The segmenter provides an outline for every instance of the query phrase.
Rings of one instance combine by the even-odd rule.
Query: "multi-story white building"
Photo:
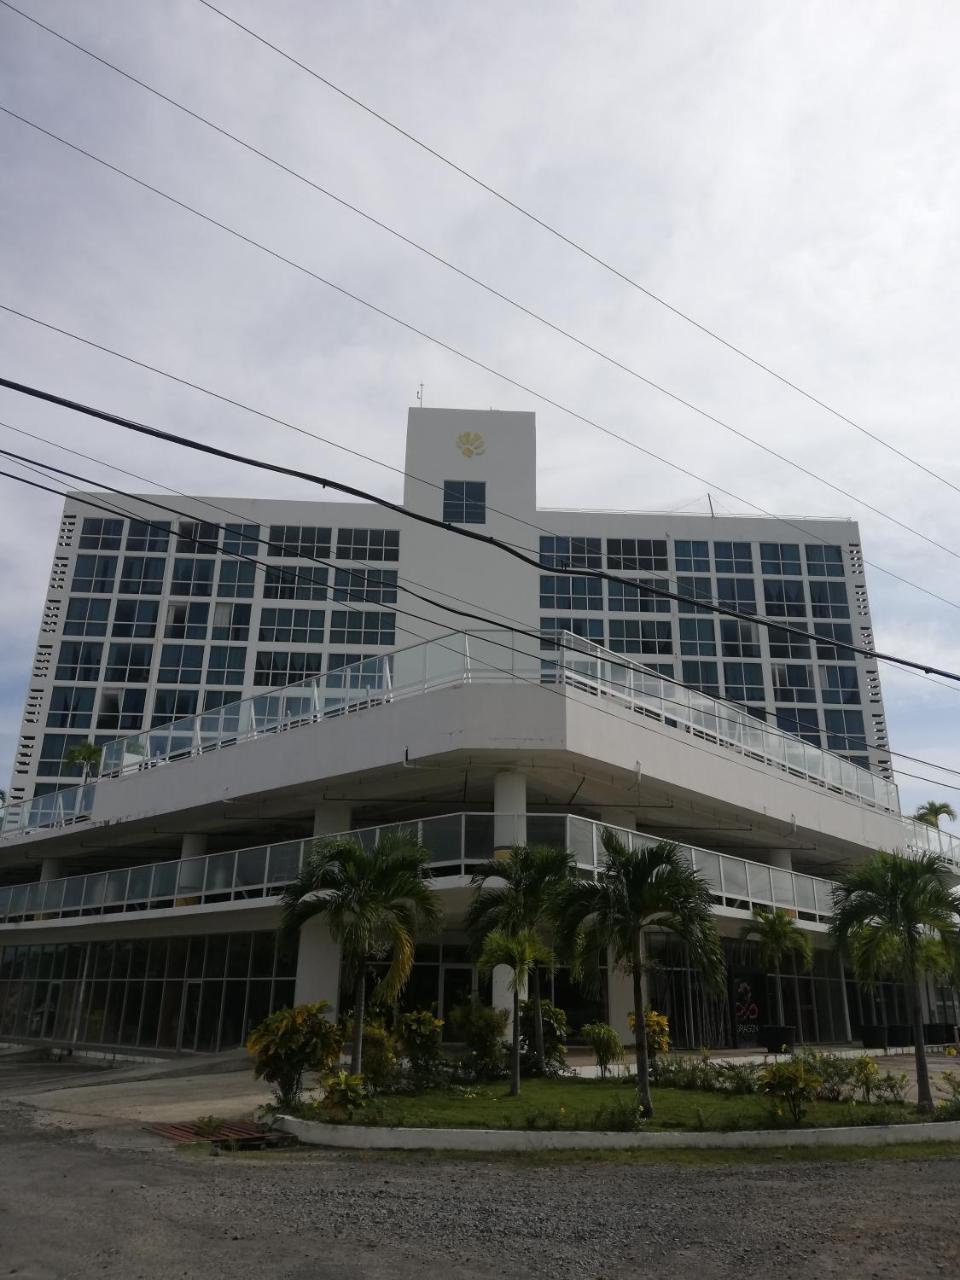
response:
[[[0,1036],[173,1050],[234,1046],[267,1009],[310,994],[337,1000],[338,958],[318,927],[302,938],[299,959],[276,950],[277,897],[315,834],[414,823],[433,859],[449,927],[420,951],[409,999],[446,1009],[478,983],[459,927],[473,863],[517,839],[565,841],[587,869],[596,865],[598,823],[682,842],[711,881],[731,951],[731,998],[711,999],[666,942],[660,995],[682,1043],[749,1041],[742,989],[759,1008],[768,997],[749,950],[733,941],[752,904],[785,905],[822,941],[829,912],[829,870],[876,847],[925,848],[932,840],[960,868],[951,839],[902,818],[891,774],[876,661],[837,646],[873,647],[858,527],[853,522],[538,509],[535,427],[532,414],[419,409],[409,412],[404,508],[522,548],[537,565],[374,504],[76,494],[64,504],[0,847]],[[867,1001],[824,946],[792,1012],[811,1039],[848,1040],[863,1024],[903,1021],[896,987]],[[103,746],[100,778],[87,783],[63,757],[88,740]],[[595,1013],[559,972],[554,990],[572,1012]],[[930,991],[930,1022],[954,1019],[953,993]],[[623,1028],[626,992],[612,976],[606,1010]],[[776,623],[773,628],[702,607],[707,602]]]

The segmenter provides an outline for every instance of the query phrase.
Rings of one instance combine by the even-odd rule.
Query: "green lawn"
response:
[[[509,1098],[506,1082],[474,1086],[464,1090],[437,1090],[415,1095],[385,1095],[355,1114],[352,1122],[417,1127],[516,1129],[585,1129],[624,1128],[628,1125],[598,1121],[598,1113],[619,1107],[625,1109],[635,1100],[635,1089],[628,1082],[575,1079],[523,1081],[519,1098]],[[645,1128],[671,1130],[731,1130],[791,1126],[788,1113],[775,1117],[769,1099],[759,1095],[735,1095],[664,1088],[653,1088],[654,1119]],[[916,1120],[919,1116],[911,1105],[893,1106],[819,1102],[810,1104],[805,1124],[817,1127]],[[321,1111],[311,1118],[324,1119]]]

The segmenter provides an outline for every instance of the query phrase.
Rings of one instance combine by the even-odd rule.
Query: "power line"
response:
[[[745,442],[879,516],[951,556],[960,560],[959,552],[892,515],[756,438],[621,361],[504,293],[301,173],[278,160],[254,145],[51,27],[19,9],[8,0],[0,0],[0,4],[59,40],[230,141],[426,256],[491,295],[664,396]]]
[[[486,657],[483,664],[491,670],[509,676],[511,679],[545,691],[555,696],[564,697],[563,691],[550,684],[537,679],[526,677],[512,669],[498,667]],[[1,476],[63,498],[71,495],[28,479],[0,469]],[[117,514],[138,519],[142,518],[139,513],[131,513],[120,508],[91,501],[84,500],[85,505],[112,514]],[[449,638],[450,634],[466,635],[462,632],[453,632],[430,638],[430,642],[439,644],[440,648],[445,648],[460,656],[457,650],[451,649],[443,644],[443,640]],[[621,714],[596,705],[595,710],[622,723],[624,718]],[[487,636],[481,636],[485,641],[512,652],[512,647],[504,642],[495,640]],[[632,661],[629,657],[617,655],[619,661],[625,666],[636,668],[643,666]],[[769,777],[769,773],[765,770],[742,760],[743,767]],[[645,721],[644,726],[647,731],[663,736],[667,736],[662,729],[658,729]],[[563,648],[570,649],[582,655],[582,651],[559,641],[552,641],[556,648]],[[804,783],[797,779],[786,776],[782,779],[792,786],[803,787]],[[702,746],[690,740],[687,745],[696,750],[705,751],[712,755],[707,746]],[[847,804],[858,804],[842,794],[838,794],[836,798]],[[610,681],[612,686],[626,689],[628,686],[615,681]],[[196,543],[202,543],[204,539],[196,537],[189,539]],[[668,703],[674,700],[665,697],[663,701]],[[535,633],[528,632],[525,634],[534,635]],[[737,710],[744,710],[738,706]],[[892,816],[899,816],[893,812]],[[152,523],[147,520],[143,523]],[[154,727],[162,728],[162,725]],[[140,732],[148,732],[147,729]]]
[[[0,376],[0,386],[29,397],[53,404],[152,438],[245,465],[303,480],[377,505],[415,522],[493,547],[541,572],[543,567],[540,562],[503,540],[411,510],[399,504],[348,484],[284,465],[254,458],[140,423]],[[695,605],[700,609],[814,640],[818,639],[815,634],[781,621],[763,618],[716,603],[704,601],[646,583],[643,589],[653,595]],[[885,660],[897,665],[960,681],[960,674],[833,639],[832,646],[876,660]],[[566,576],[586,576],[636,587],[634,581],[601,569],[572,569],[556,566],[552,572]]]
[[[813,404],[862,434],[935,480],[960,493],[959,486],[826,402],[684,311],[505,194],[289,53],[208,0],[198,0],[202,5],[273,52],[392,130],[538,227],[594,263],[672,314]],[[10,8],[9,0],[0,0]]]

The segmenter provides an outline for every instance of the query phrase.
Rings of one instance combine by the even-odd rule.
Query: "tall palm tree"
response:
[[[947,802],[940,802],[929,800],[914,812],[914,820],[939,828],[941,819],[945,818],[950,821],[957,821],[957,814],[953,807]]]
[[[596,968],[600,954],[609,949],[615,966],[632,977],[636,1028],[635,1046],[639,1105],[647,1118],[653,1114],[649,1083],[649,1058],[643,1022],[646,1006],[646,976],[652,965],[647,957],[644,932],[653,926],[673,934],[686,944],[709,985],[719,983],[723,972],[722,948],[713,917],[709,884],[683,860],[676,844],[665,841],[642,848],[630,848],[614,832],[605,828],[600,835],[607,858],[594,880],[572,881],[561,890],[558,912],[561,936],[574,941],[575,973],[588,977]]]
[[[366,1009],[366,971],[369,962],[390,957],[389,967],[372,993],[372,1001],[388,1003],[397,998],[410,976],[417,936],[438,930],[442,915],[437,898],[427,882],[427,851],[401,834],[387,834],[370,850],[346,837],[316,843],[298,878],[283,893],[283,932],[289,936],[298,933],[303,924],[319,914],[325,917],[334,940],[340,943],[346,976],[353,984],[354,997],[352,1067],[355,1074],[362,1072],[362,1042]]]
[[[905,982],[910,994],[918,1092],[918,1108],[929,1112],[933,1107],[924,1043],[921,981],[927,974],[956,972],[960,946],[957,931],[960,896],[949,885],[947,865],[936,855],[926,854],[914,857],[879,850],[866,862],[839,875],[834,890],[834,908],[831,930],[842,950],[849,955],[856,977],[868,985],[885,976]]]
[[[506,857],[485,862],[475,872],[472,882],[477,891],[467,910],[466,927],[477,952],[482,948],[483,939],[494,929],[510,934],[532,929],[547,945],[552,930],[553,912],[559,886],[571,878],[575,864],[573,855],[562,849],[544,846],[515,845]],[[536,1059],[541,1072],[545,1071],[545,1056],[540,978],[536,964],[531,970],[529,987],[533,1013]]]
[[[799,982],[797,975],[798,961],[805,971],[812,969],[813,953],[810,938],[786,911],[778,907],[771,911],[754,908],[753,919],[744,926],[741,932],[742,940],[756,943],[761,964],[767,969],[774,972],[776,983],[778,1018],[781,1025],[785,1023],[781,968],[788,958],[793,961],[794,982],[798,1024],[800,1017]],[[797,1027],[802,1042],[801,1027]]]
[[[520,992],[528,981],[538,962],[546,959],[551,955],[535,929],[525,928],[512,933],[496,929],[487,934],[484,940],[478,963],[481,972],[487,974],[497,967],[504,966],[511,970],[510,988],[513,994],[513,1024],[511,1058],[511,1079],[510,1096],[518,1096],[520,1088]]]

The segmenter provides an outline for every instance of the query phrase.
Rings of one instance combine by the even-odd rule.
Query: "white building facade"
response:
[[[421,947],[407,1001],[445,1011],[479,989],[461,925],[473,865],[517,840],[567,844],[587,873],[597,865],[601,826],[680,842],[714,887],[718,916],[729,939],[731,988],[708,998],[682,956],[664,940],[661,990],[679,1043],[749,1043],[769,999],[768,980],[737,936],[753,905],[784,905],[818,940],[816,968],[795,987],[793,1017],[808,1040],[847,1041],[869,1026],[907,1021],[894,986],[867,998],[847,980],[826,944],[830,870],[877,848],[937,848],[960,867],[953,841],[902,818],[892,781],[876,660],[837,646],[873,647],[858,527],[853,522],[538,509],[535,422],[530,413],[410,410],[403,508],[521,549],[535,564],[371,503],[75,495],[65,503],[0,843],[0,1037],[173,1052],[234,1047],[266,1011],[308,996],[338,1001],[339,962],[331,940],[314,927],[292,955],[277,944],[278,898],[316,835],[405,825],[428,847],[447,922],[442,936]],[[604,1001],[588,1001],[560,970],[549,981],[576,1024],[599,1013],[626,1029],[626,989],[613,974]],[[64,757],[87,741],[103,748],[99,779],[87,781]],[[954,1021],[953,993],[930,989],[930,1024]],[[717,614],[703,604],[716,603],[748,617]]]

